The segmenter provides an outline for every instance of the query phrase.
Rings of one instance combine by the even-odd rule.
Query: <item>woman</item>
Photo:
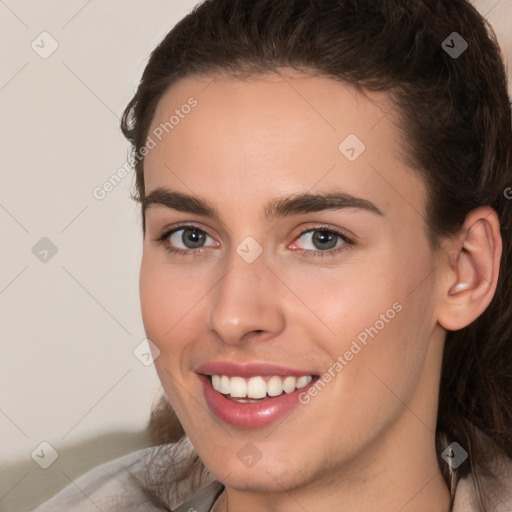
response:
[[[135,95],[125,111],[121,129],[132,144],[137,188],[134,198],[141,203],[144,235],[140,282],[142,316],[165,394],[149,422],[156,447],[142,450],[92,470],[38,510],[106,510],[291,511],[502,511],[512,508],[512,337],[511,256],[510,248],[512,164],[511,112],[503,61],[491,30],[468,1],[212,0],[203,2],[173,28],[152,54]]]

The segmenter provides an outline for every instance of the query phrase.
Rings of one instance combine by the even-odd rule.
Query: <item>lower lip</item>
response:
[[[318,381],[316,377],[306,386],[288,394],[284,393],[276,397],[271,397],[261,401],[253,402],[239,403],[228,398],[214,389],[211,384],[208,376],[200,374],[198,375],[203,387],[203,392],[206,402],[213,413],[219,418],[225,422],[232,425],[245,428],[259,428],[273,423],[285,417],[296,407],[300,404],[299,399],[299,394],[304,392]]]

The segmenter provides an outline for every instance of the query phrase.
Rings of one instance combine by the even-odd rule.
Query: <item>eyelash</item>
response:
[[[356,243],[344,233],[340,231],[327,226],[320,225],[306,230],[300,233],[295,240],[299,239],[304,235],[311,232],[325,232],[337,235],[345,243],[338,248],[323,251],[302,249],[297,249],[297,251],[302,251],[303,255],[309,255],[306,257],[324,257],[337,255],[340,251],[348,249]],[[183,229],[194,229],[209,236],[207,232],[194,225],[185,224],[165,231],[154,240],[163,246],[167,253],[180,256],[200,256],[204,248],[194,249],[186,249],[174,248],[167,243],[167,239],[174,233]]]

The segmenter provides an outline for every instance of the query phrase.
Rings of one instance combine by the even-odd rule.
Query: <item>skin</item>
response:
[[[140,276],[140,298],[146,335],[161,352],[154,362],[162,385],[195,449],[212,475],[227,487],[214,507],[214,511],[356,511],[447,512],[450,492],[441,476],[435,450],[438,384],[446,329],[460,329],[475,319],[491,301],[497,278],[501,251],[498,216],[488,206],[472,210],[458,236],[445,240],[436,252],[429,246],[425,225],[426,190],[416,171],[404,164],[401,135],[386,94],[363,95],[351,87],[322,77],[313,77],[288,69],[242,81],[219,75],[187,78],[173,85],[159,101],[150,132],[194,95],[199,104],[145,157],[146,196],[160,186],[199,197],[216,206],[220,220],[152,204],[145,211],[146,227]],[[282,422],[258,429],[244,429],[223,423],[209,410],[193,368],[204,361],[269,362],[322,374],[344,353],[362,330],[373,325],[396,302],[403,307],[309,404],[296,407]],[[326,193],[337,190],[374,202],[383,216],[356,208],[296,214],[267,222],[262,215],[262,204],[302,193]],[[167,253],[163,244],[155,241],[166,229],[190,222],[208,235],[201,249],[186,249],[180,233],[166,244],[190,251],[186,256]],[[355,243],[351,246],[338,239],[340,251],[319,257],[311,253],[321,250],[305,232],[318,226],[344,231]],[[351,132],[364,142],[366,150],[352,163],[338,149],[338,144]],[[264,251],[253,263],[246,263],[235,250],[248,235],[254,238]],[[261,459],[250,469],[240,462],[236,453],[250,441],[261,452]],[[465,289],[453,294],[454,285],[466,282]]]

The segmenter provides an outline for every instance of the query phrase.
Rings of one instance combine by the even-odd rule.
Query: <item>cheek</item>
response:
[[[384,401],[395,401],[394,393],[406,402],[411,397],[424,368],[435,323],[434,310],[435,284],[432,263],[428,252],[419,250],[414,254],[409,254],[407,259],[400,258],[398,253],[389,260],[389,264],[379,269],[386,273],[369,274],[374,283],[364,288],[366,293],[357,295],[358,306],[351,309],[346,321],[350,327],[350,336],[344,339],[344,344],[350,344],[354,339],[361,349],[349,364],[353,367],[346,377],[355,380],[351,383],[366,403],[378,402],[378,395]]]
[[[193,325],[200,325],[197,321],[190,323],[193,318],[194,304],[198,305],[198,299],[192,293],[189,278],[178,271],[171,271],[170,267],[159,261],[158,256],[148,251],[143,254],[139,278],[139,290],[142,318],[146,336],[159,350],[158,357],[154,360],[155,368],[166,394],[176,412],[183,414],[183,408],[182,403],[179,399],[181,387],[177,382],[182,382],[182,362],[191,346],[191,341],[196,334],[193,330]]]
[[[139,280],[139,290],[142,318],[147,337],[163,352],[167,350],[171,340],[176,339],[173,335],[180,329],[182,320],[190,309],[194,300],[192,287],[186,285],[188,277],[179,272],[172,272],[155,257],[150,254],[144,253],[141,265]]]
[[[320,320],[327,333],[325,346],[333,363],[342,355],[343,359],[342,365],[351,367],[350,375],[357,380],[362,378],[361,372],[368,373],[368,369],[374,369],[376,374],[381,375],[390,383],[420,371],[425,359],[425,355],[435,322],[434,315],[434,291],[433,266],[429,252],[421,239],[411,246],[416,248],[412,254],[410,248],[406,260],[398,245],[383,247],[368,258],[360,258],[341,270],[303,279],[301,293],[308,298],[308,305]],[[312,332],[321,322],[311,323]]]
[[[145,254],[140,268],[139,285],[139,289],[142,317],[147,337],[161,349],[160,345],[163,333],[165,332],[164,327],[161,323],[166,310],[173,311],[173,295],[165,291],[166,287],[162,285],[160,273],[155,268],[148,260]]]
[[[171,266],[159,252],[145,248],[142,260],[139,278],[139,289],[142,317],[147,334],[151,333],[155,343],[162,343],[167,339],[172,338],[172,333],[180,329],[197,310],[200,304],[201,297],[204,292],[203,287],[198,281],[197,273],[192,272],[188,266]]]
[[[331,266],[312,265],[304,268],[292,267],[281,269],[280,276],[289,286],[296,298],[295,310],[302,315],[303,319],[309,319],[310,327],[317,329],[317,337],[321,333],[334,340],[349,341],[365,328],[374,324],[401,297],[401,285],[400,280],[404,278],[399,269],[393,269],[393,253],[383,247],[376,250],[347,253],[345,258]]]

